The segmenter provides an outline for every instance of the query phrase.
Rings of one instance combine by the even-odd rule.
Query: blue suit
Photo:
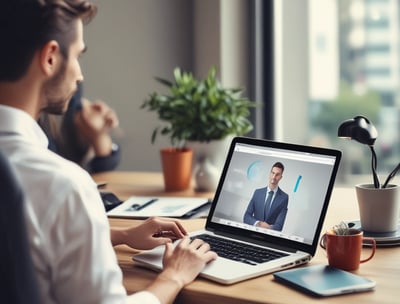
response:
[[[264,214],[264,209],[267,191],[268,187],[263,187],[265,188],[256,189],[249,203],[243,219],[245,223],[250,225],[254,225],[256,221],[263,221],[267,223],[272,226],[271,229],[281,231],[283,227],[287,212],[288,200],[289,198],[287,194],[278,187],[277,191],[273,199],[271,207],[267,215]]]

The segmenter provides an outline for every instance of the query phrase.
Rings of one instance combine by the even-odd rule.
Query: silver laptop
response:
[[[190,233],[192,238],[201,238],[210,243],[212,249],[218,252],[218,258],[207,265],[199,276],[224,284],[229,284],[307,263],[315,254],[342,153],[337,150],[292,144],[242,137],[237,137],[232,140],[221,176],[204,229]],[[144,266],[158,271],[162,269],[162,255],[165,248],[162,246],[133,256],[133,260]],[[272,196],[272,201],[268,201],[267,187],[272,177],[276,190]]]

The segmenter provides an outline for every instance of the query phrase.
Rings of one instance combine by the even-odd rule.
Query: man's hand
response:
[[[269,224],[263,221],[259,221],[256,226],[264,228],[271,229],[272,226]]]
[[[209,245],[202,240],[196,239],[192,241],[189,237],[186,237],[174,247],[172,243],[167,243],[166,246],[163,258],[163,270],[156,278],[146,289],[156,295],[162,304],[167,303],[172,303],[181,289],[194,280],[207,263],[217,258],[217,254],[215,252],[211,251]]]
[[[167,243],[163,259],[164,270],[161,275],[162,277],[171,279],[178,283],[178,285],[182,287],[194,280],[207,263],[217,258],[217,254],[210,250],[209,244],[199,239],[192,240],[188,237],[186,237],[178,244],[174,247],[172,243]]]
[[[187,232],[178,220],[165,218],[153,217],[144,221],[141,225],[134,227],[120,229],[112,228],[111,231],[111,238],[113,245],[125,244],[135,249],[142,250],[147,250],[168,243],[172,243],[174,240],[182,238],[187,235]]]
[[[171,303],[183,287],[194,280],[207,263],[217,258],[217,254],[210,250],[210,246],[202,240],[198,239],[191,240],[187,235],[186,231],[178,220],[163,218],[153,217],[146,220],[140,225],[136,227],[119,229],[111,228],[111,238],[113,245],[124,244],[136,249],[143,250],[151,249],[160,245],[165,244],[165,250],[163,258],[163,270],[156,278],[146,289],[157,297],[161,303]],[[172,241],[183,238],[175,247],[172,243]]]
[[[112,141],[109,133],[111,129],[113,129],[117,127],[119,123],[116,113],[107,104],[102,101],[98,101],[90,102],[89,100],[82,98],[82,110],[77,112],[75,118],[75,124],[77,128],[80,139],[83,142],[89,142],[96,156],[107,156],[111,154],[112,145]]]

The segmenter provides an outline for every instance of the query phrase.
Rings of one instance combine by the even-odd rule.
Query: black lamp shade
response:
[[[357,116],[352,119],[346,120],[339,126],[338,131],[338,137],[341,137],[353,139],[359,142],[370,146],[374,145],[376,139],[378,135],[378,133],[374,125],[366,118],[362,116]]]

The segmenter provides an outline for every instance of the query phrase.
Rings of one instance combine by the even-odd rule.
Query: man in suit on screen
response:
[[[244,216],[244,222],[247,224],[278,231],[281,231],[283,227],[287,212],[288,200],[289,199],[288,194],[283,191],[278,185],[283,176],[284,166],[281,162],[276,162],[271,169],[269,177],[269,183],[267,187],[256,189],[249,203]]]

